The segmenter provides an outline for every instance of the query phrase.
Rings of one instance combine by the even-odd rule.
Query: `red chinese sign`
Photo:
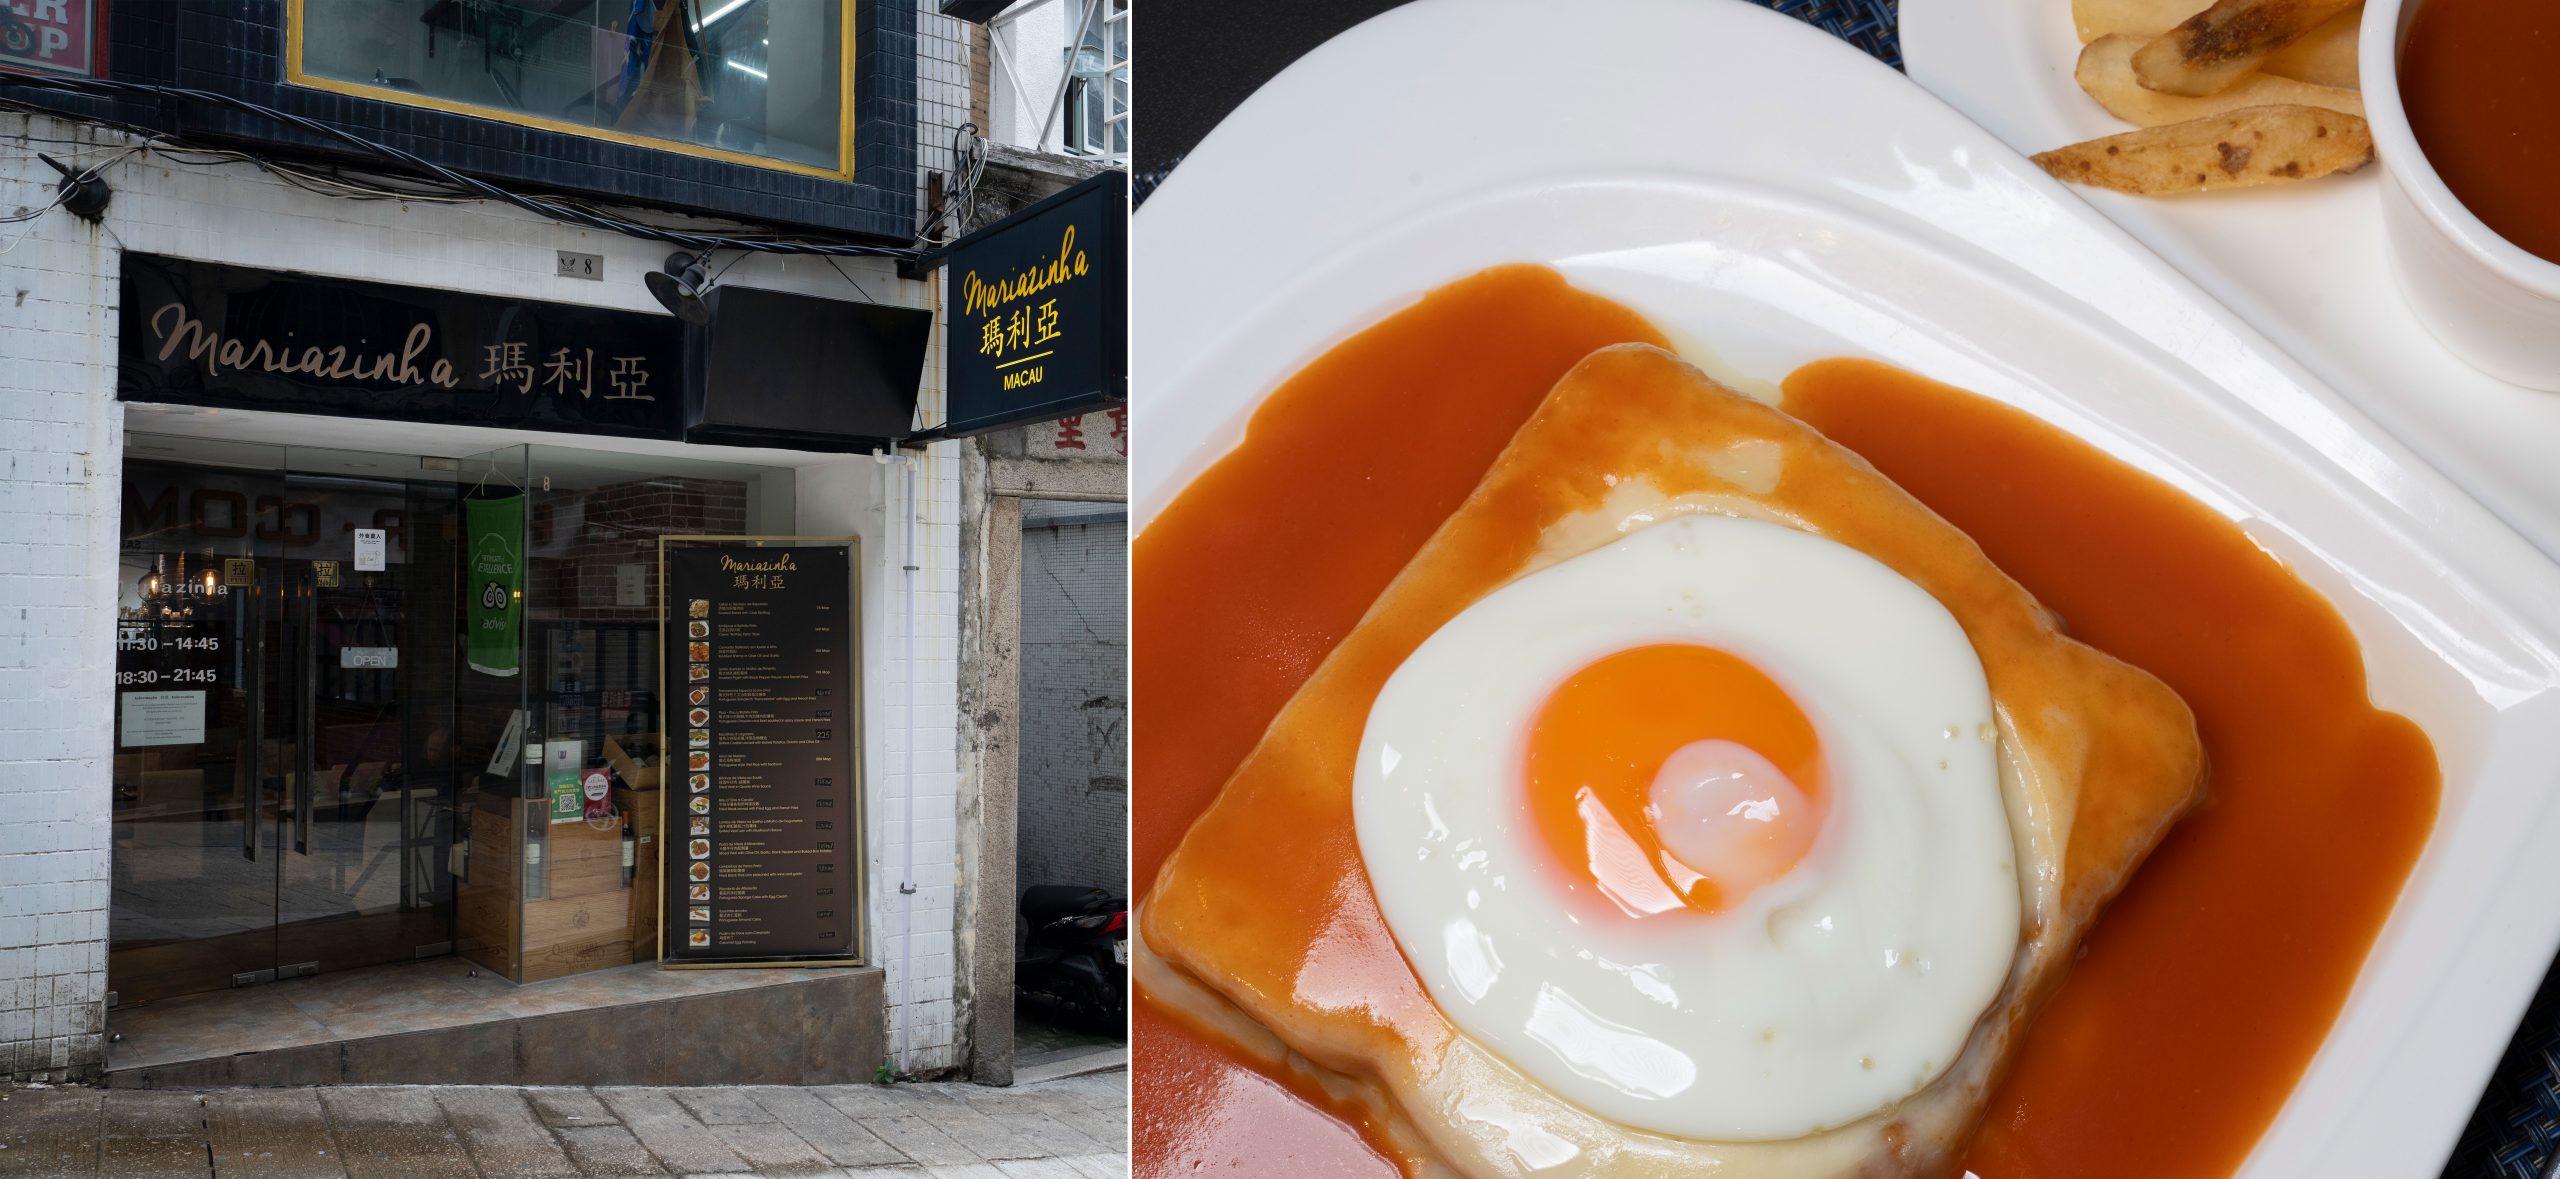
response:
[[[1091,454],[1114,454],[1123,458],[1128,457],[1127,407],[1116,407],[1101,414],[1068,416],[1032,428],[1032,438],[1050,453],[1073,451]]]
[[[0,0],[0,67],[93,77],[99,0]]]

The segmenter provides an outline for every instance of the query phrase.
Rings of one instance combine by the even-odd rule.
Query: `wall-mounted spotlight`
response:
[[[112,190],[95,170],[77,171],[43,153],[37,153],[40,160],[55,170],[60,176],[57,186],[57,204],[75,216],[94,223],[99,222],[112,197]]]
[[[702,257],[678,251],[667,258],[661,271],[645,274],[645,282],[653,296],[672,313],[690,323],[701,325],[708,324],[709,313],[703,298],[711,283]]]

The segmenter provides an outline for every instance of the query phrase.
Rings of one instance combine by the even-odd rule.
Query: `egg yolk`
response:
[[[1785,690],[1748,661],[1731,653],[1697,644],[1665,643],[1621,650],[1582,668],[1553,692],[1532,723],[1525,758],[1527,819],[1578,892],[1585,884],[1632,917],[1681,910],[1719,912],[1792,869],[1813,846],[1827,805],[1820,744],[1814,726]]]

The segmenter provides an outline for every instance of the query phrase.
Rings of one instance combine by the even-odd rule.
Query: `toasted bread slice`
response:
[[[1853,455],[1774,407],[1728,389],[1657,348],[1630,344],[1593,353],[1558,384],[1483,479],[1293,698],[1162,869],[1141,918],[1142,974],[1159,996],[1211,1025],[1249,1019],[1306,1070],[1370,1099],[1401,1141],[1466,1175],[1936,1175],[1955,1162],[2005,1061],[2093,919],[2173,823],[2200,799],[2205,766],[2192,715],[2158,680],[2061,634],[2053,617],[1960,532]],[[1421,641],[1490,590],[1669,515],[1712,512],[1780,522],[1861,549],[1933,594],[1960,623],[1986,669],[1997,721],[2003,796],[2019,858],[2023,928],[2008,980],[1955,1063],[1920,1092],[1854,1123],[1788,1141],[1735,1143],[1682,1140],[1614,1124],[1566,1103],[1452,1027],[1414,977],[1380,915],[1353,835],[1352,764],[1378,690]]]

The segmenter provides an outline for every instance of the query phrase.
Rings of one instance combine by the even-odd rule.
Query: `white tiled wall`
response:
[[[114,280],[99,262],[115,254],[98,231],[55,213],[39,221],[0,226],[0,814],[0,970],[0,1075],[57,1080],[93,1072],[101,1058],[108,885],[110,715],[112,708],[114,582],[120,485],[121,420],[113,404]],[[0,216],[51,201],[53,173],[32,156],[38,146],[64,159],[80,145],[35,144],[0,138]]]
[[[566,227],[502,205],[342,200],[295,190],[244,164],[189,168],[138,155],[105,173],[116,193],[103,230],[57,211],[0,228],[0,1079],[78,1075],[97,1067],[105,986],[114,607],[122,417],[114,398],[119,258],[125,249],[248,266],[661,313],[639,280],[666,257],[668,246]],[[917,900],[908,1010],[891,1012],[892,1044],[904,1027],[911,1070],[928,1071],[959,1062],[951,1017],[958,458],[948,443],[922,459],[917,646]],[[96,162],[121,152],[121,141],[74,122],[0,113],[0,217],[50,202],[54,175],[33,152]],[[825,261],[756,257],[728,270],[723,282],[835,297],[858,297]],[[894,1001],[905,956],[897,932],[901,842],[876,837],[872,887]],[[889,263],[850,259],[841,264],[874,300],[932,307],[935,284],[897,279]],[[874,756],[869,779],[876,831],[894,838],[901,807],[903,756]],[[876,686],[866,716],[875,751],[904,740],[903,716]],[[604,283],[555,277],[555,248],[604,255]],[[939,327],[921,394],[924,420],[941,420]],[[888,580],[885,544],[865,560]],[[577,445],[602,443],[550,434],[536,440]]]
[[[873,788],[870,816],[876,867],[872,910],[879,957],[888,970],[887,993],[892,1006],[888,1046],[908,1074],[926,1073],[963,1064],[967,1054],[954,1019],[953,998],[957,832],[957,684],[959,597],[959,443],[941,443],[915,457],[916,569],[909,573],[900,524],[884,515],[906,493],[883,494],[882,551],[867,563],[880,571],[880,591],[865,604],[880,640],[864,652],[872,703],[870,782],[912,781],[913,791]],[[919,413],[926,422],[943,420],[939,383],[928,389]],[[942,332],[937,322],[926,364],[930,371],[942,370]],[[902,617],[913,631],[912,665],[899,627]],[[908,756],[910,707],[913,715],[912,778]],[[907,874],[905,852],[912,841],[915,871]],[[885,479],[903,478],[892,466],[881,471]],[[916,885],[912,895],[899,891],[907,881]],[[911,833],[906,822],[910,803],[914,817]]]
[[[969,77],[969,25],[939,12],[939,0],[917,0],[917,86],[919,183],[917,208],[927,215],[932,211],[923,186],[925,174],[938,171],[949,177],[957,165],[953,149],[954,130],[970,120],[971,100]]]

